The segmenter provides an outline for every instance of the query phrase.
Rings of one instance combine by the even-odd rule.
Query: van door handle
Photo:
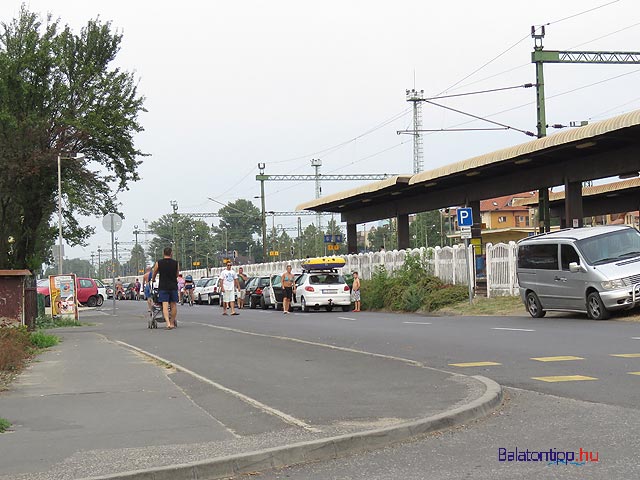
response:
[[[567,280],[567,278],[565,277],[561,277],[555,276],[554,279],[555,281],[559,281],[566,282]]]

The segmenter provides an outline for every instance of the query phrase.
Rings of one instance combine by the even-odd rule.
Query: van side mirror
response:
[[[577,273],[583,271],[580,265],[576,262],[572,262],[570,263],[569,264],[569,268],[570,272],[575,273]]]

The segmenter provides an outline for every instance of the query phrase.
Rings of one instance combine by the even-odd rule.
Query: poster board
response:
[[[53,275],[49,276],[49,285],[51,305],[52,317],[72,318],[78,321],[78,307],[77,298],[76,277],[73,273],[66,275]]]

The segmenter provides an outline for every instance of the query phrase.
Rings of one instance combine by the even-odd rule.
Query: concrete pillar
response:
[[[409,214],[404,214],[402,215],[398,215],[397,219],[398,237],[398,249],[407,249],[410,247],[409,234]]]
[[[347,254],[354,254],[358,253],[357,248],[357,223],[351,223],[347,222]]]
[[[575,227],[583,227],[583,215],[582,188],[582,182],[571,182],[565,181],[565,213],[564,217],[567,224],[563,226],[570,228]]]

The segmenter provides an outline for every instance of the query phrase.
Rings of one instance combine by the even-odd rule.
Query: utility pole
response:
[[[413,173],[416,174],[422,172],[424,167],[423,158],[422,136],[420,132],[422,128],[422,117],[421,110],[422,104],[425,100],[424,94],[424,90],[418,91],[414,89],[406,90],[406,100],[413,103],[413,133],[414,138],[413,143]]]
[[[259,172],[260,172],[257,178],[261,183],[261,211],[262,229],[263,251],[263,262],[266,262],[267,256],[267,241],[265,209],[264,181],[266,180],[264,173],[265,163],[258,163]]]
[[[536,66],[536,90],[537,112],[537,137],[541,138],[546,136],[547,125],[546,120],[543,63],[572,63],[595,64],[640,64],[640,52],[608,52],[586,51],[558,51],[544,50],[542,40],[545,35],[545,26],[538,27],[531,26],[531,35],[534,40],[534,50],[530,59]],[[539,189],[539,203],[538,207],[540,228],[547,232],[550,232],[550,218],[548,188]]]
[[[321,195],[320,174],[320,168],[322,164],[321,159],[311,159],[311,164],[315,169],[315,198],[319,199]],[[322,235],[322,216],[319,211],[316,216],[316,219],[318,231],[316,239],[316,250],[319,251],[320,249],[320,239]]]
[[[95,268],[94,261],[95,253],[93,252],[92,251],[90,255],[91,257],[91,262],[92,268],[95,272]]]

